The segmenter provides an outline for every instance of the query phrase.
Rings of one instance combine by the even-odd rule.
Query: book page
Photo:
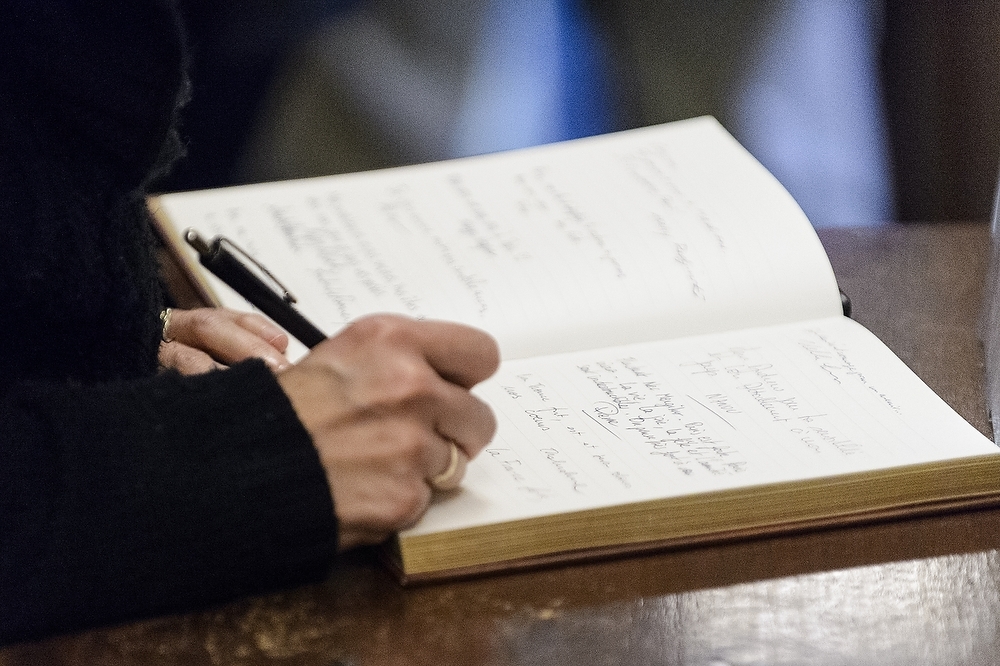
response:
[[[461,490],[454,496],[439,499],[411,535],[667,497],[1000,452],[994,444],[956,414],[865,328],[845,317],[504,363],[497,376],[475,390],[492,405],[499,419],[499,432],[489,447],[471,462]]]
[[[460,321],[482,328],[496,336],[507,359],[840,314],[841,305],[832,270],[814,231],[790,196],[714,119],[704,118],[507,153],[375,172],[162,196],[157,202],[178,230],[192,226],[204,236],[225,234],[278,275],[299,300],[300,310],[330,335],[360,314],[386,312]],[[217,280],[214,284],[224,304],[247,307]]]

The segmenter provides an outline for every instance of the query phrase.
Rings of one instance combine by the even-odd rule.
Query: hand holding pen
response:
[[[492,374],[499,364],[499,350],[489,335],[464,325],[387,315],[363,316],[329,339],[291,306],[295,299],[270,272],[224,238],[206,242],[190,229],[184,236],[199,252],[202,264],[312,349],[299,363],[275,375],[300,421],[311,438],[327,476],[338,521],[338,544],[341,549],[381,542],[395,532],[414,524],[426,512],[433,491],[449,491],[459,486],[468,461],[489,444],[497,424],[490,408],[469,390]]]

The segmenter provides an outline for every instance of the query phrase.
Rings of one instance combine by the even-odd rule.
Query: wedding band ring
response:
[[[452,480],[459,468],[459,460],[460,454],[457,446],[454,442],[450,442],[450,458],[447,468],[440,474],[432,478],[429,482],[432,487],[440,490],[442,486],[446,486]]]
[[[162,341],[168,343],[173,341],[173,338],[168,334],[172,313],[172,308],[167,308],[160,312],[161,328],[161,337]]]

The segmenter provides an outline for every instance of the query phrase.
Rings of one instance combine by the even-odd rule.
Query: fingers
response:
[[[387,536],[416,522],[429,504],[432,490],[450,490],[459,486],[470,459],[488,444],[497,426],[491,409],[468,389],[494,371],[499,359],[496,345],[488,335],[464,326],[384,315],[364,318],[319,345],[297,365],[276,376],[301,421],[313,439],[329,481],[340,528],[340,547],[383,541]]]
[[[323,343],[313,351],[320,358],[326,356],[345,375],[357,380],[354,385],[359,400],[377,411],[407,410],[412,418],[420,418],[441,436],[458,444],[470,459],[490,442],[497,425],[491,409],[467,389],[494,372],[499,361],[497,345],[489,335],[467,326],[442,322],[418,321],[398,316],[378,315],[358,320],[334,338]],[[342,360],[347,356],[365,359],[358,368],[346,367]]]
[[[399,417],[354,423],[339,429],[335,440],[314,436],[321,462],[327,473],[339,526],[339,548],[344,550],[360,545],[380,543],[392,534],[415,524],[426,510],[431,500],[432,490],[427,480],[431,466],[446,464],[448,446],[444,441],[427,430]]]
[[[193,310],[172,310],[169,326],[169,330],[165,331],[165,337],[202,351],[221,363],[232,364],[251,358],[261,358],[276,372],[292,365],[284,355],[289,339],[281,329],[260,315],[218,308],[200,308]]]
[[[434,491],[445,492],[458,488],[469,460],[458,447],[438,437],[429,437],[420,445],[396,447],[389,439],[398,434],[390,427],[385,429],[386,439],[372,433],[364,437],[369,444],[367,460],[363,455],[350,462],[339,458],[335,460],[321,455],[324,465],[341,465],[341,471],[348,470],[338,481],[330,480],[340,529],[338,539],[340,551],[363,545],[379,544],[393,534],[416,524],[426,511]],[[432,478],[427,471],[430,466],[440,472]],[[434,465],[428,465],[425,460],[437,460]],[[392,470],[392,474],[386,476],[385,470]],[[406,441],[405,433],[398,441]]]
[[[238,312],[216,307],[215,311],[235,320],[237,325],[255,335],[280,352],[286,353],[289,341],[288,335],[281,328],[265,317],[255,313]]]
[[[500,360],[499,349],[494,339],[480,330],[454,323],[435,321],[423,321],[418,329],[419,342],[428,362],[443,378],[465,388],[469,388],[488,378],[497,370]]]
[[[496,420],[492,410],[487,404],[466,390],[449,383],[445,383],[437,387],[437,392],[427,410],[434,409],[436,415],[431,417],[433,429],[446,440],[457,445],[464,456],[470,459],[475,457],[491,440],[496,430]]]
[[[448,322],[426,320],[418,321],[402,317],[383,315],[375,315],[359,319],[342,331],[340,335],[378,342],[415,351],[444,379],[465,388],[469,388],[491,376],[499,366],[499,350],[494,339],[483,331],[465,325]]]
[[[176,341],[170,342],[161,342],[158,357],[159,363],[162,368],[174,369],[185,375],[200,374],[223,367],[215,361],[208,355],[201,351],[187,346]]]
[[[429,479],[428,483],[433,490],[442,491],[449,491],[457,488],[465,474],[465,470],[469,460],[467,456],[459,446],[453,442],[448,442],[449,454],[449,458],[447,466],[437,475]]]

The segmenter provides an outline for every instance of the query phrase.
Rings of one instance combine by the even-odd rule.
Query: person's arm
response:
[[[149,379],[90,386],[29,381],[4,388],[0,409],[0,644],[164,613],[184,611],[323,577],[337,548],[337,531],[328,483],[315,449],[272,373],[262,362],[251,361],[222,372],[186,377],[170,372]]]
[[[414,523],[428,507],[432,480],[448,468],[453,443],[462,462],[445,487],[457,485],[467,459],[477,454],[491,438],[496,424],[490,410],[467,389],[495,371],[499,354],[491,337],[464,326],[381,315],[361,320],[317,347],[302,362],[276,376],[260,361],[249,361],[225,370],[185,377],[170,371],[149,379],[92,386],[24,381],[7,389],[0,403],[0,644],[168,612],[179,612],[322,577],[336,550],[379,541]]]

